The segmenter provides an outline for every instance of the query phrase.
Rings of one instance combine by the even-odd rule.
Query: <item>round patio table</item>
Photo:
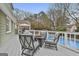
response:
[[[37,40],[38,40],[40,48],[41,46],[42,48],[42,46],[44,42],[43,43],[44,37],[40,35],[36,35],[35,38]]]

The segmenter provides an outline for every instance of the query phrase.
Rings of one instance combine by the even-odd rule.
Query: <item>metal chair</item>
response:
[[[38,47],[39,49],[39,45],[38,42],[34,42],[34,38],[33,35],[21,34],[20,33],[19,38],[21,44],[22,54],[21,55],[33,56],[35,52],[37,49]]]
[[[59,38],[61,34],[56,34],[54,40],[53,38],[50,42],[49,39],[46,39],[45,42],[45,48],[47,46],[51,47],[55,47],[56,49],[57,50],[58,50],[57,45],[57,44],[59,40]]]

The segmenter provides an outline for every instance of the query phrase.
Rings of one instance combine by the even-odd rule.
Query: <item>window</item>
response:
[[[7,17],[6,20],[6,33],[12,32],[11,31],[11,21],[9,17]]]

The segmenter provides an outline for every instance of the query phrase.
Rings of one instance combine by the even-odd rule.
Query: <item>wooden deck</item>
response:
[[[58,46],[58,51],[57,51],[54,49],[46,48],[42,47],[35,55],[36,56],[79,56],[79,54],[67,49],[60,46]]]
[[[7,43],[6,43],[0,47],[0,53],[8,53],[8,56],[21,56],[21,50],[19,40],[17,35],[13,36],[12,35],[11,39],[8,40]],[[37,51],[34,55],[35,56],[79,56],[79,54],[69,50],[60,46],[58,46],[58,51],[57,51],[54,49],[44,48],[44,46],[38,50]]]

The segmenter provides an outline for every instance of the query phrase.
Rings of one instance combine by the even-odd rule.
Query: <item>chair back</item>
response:
[[[47,37],[47,32],[45,32],[44,35],[45,41]]]
[[[25,49],[34,49],[34,44],[33,35],[20,34],[19,37],[20,42],[22,47]]]
[[[41,34],[44,38],[45,41],[47,37],[47,32],[42,32]]]
[[[58,44],[59,38],[61,34],[57,33],[55,36],[54,41],[57,45],[57,42]]]

